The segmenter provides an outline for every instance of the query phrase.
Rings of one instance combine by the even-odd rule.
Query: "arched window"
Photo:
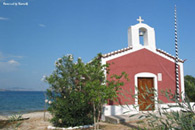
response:
[[[147,37],[147,30],[144,28],[140,28],[139,31],[139,43],[144,46],[148,44]]]

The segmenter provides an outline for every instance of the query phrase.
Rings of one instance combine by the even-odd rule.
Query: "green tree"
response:
[[[85,64],[83,63],[81,59],[78,59],[76,64],[73,62],[73,58],[72,55],[68,55],[61,58],[56,62],[56,68],[50,76],[46,77],[46,80],[50,86],[50,87],[47,91],[47,93],[49,106],[48,110],[49,110],[53,117],[51,120],[54,126],[62,127],[66,127],[92,124],[93,122],[92,110],[92,106],[89,104],[89,100],[84,89],[83,82],[84,82],[80,73],[82,69],[84,69]]]
[[[185,78],[185,92],[188,97],[190,100],[190,101],[195,102],[195,77],[188,75],[186,75]]]
[[[50,84],[50,89],[47,90],[47,94],[49,99],[49,104],[50,104],[48,109],[54,117],[50,120],[55,126],[64,127],[93,124],[92,123],[94,120],[95,129],[99,127],[99,123],[100,117],[102,113],[103,106],[109,99],[114,100],[117,96],[120,86],[124,85],[121,79],[128,79],[126,73],[122,72],[121,75],[115,75],[111,76],[111,81],[106,80],[105,73],[110,71],[108,69],[109,65],[101,65],[101,54],[98,54],[92,61],[87,64],[83,63],[81,59],[78,59],[74,64],[72,55],[61,57],[56,63],[56,69],[50,76],[46,77],[46,81]]]
[[[107,74],[109,73],[109,66],[108,64],[104,65],[101,64],[101,54],[98,54],[90,63],[86,64],[86,68],[83,73],[82,73],[85,78],[86,79],[87,79],[85,83],[86,91],[89,95],[90,104],[91,102],[93,107],[93,112],[95,129],[99,129],[99,125],[100,117],[102,113],[103,105],[107,103],[109,99],[110,100],[116,100],[117,96],[118,96],[120,87],[124,85],[123,79],[128,80],[128,75],[124,72],[123,72],[119,75],[113,75],[111,76],[111,80],[106,80],[105,73],[106,70]]]

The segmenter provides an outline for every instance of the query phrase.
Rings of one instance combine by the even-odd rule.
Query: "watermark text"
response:
[[[28,6],[29,5],[28,2],[3,2],[3,5],[6,6]]]

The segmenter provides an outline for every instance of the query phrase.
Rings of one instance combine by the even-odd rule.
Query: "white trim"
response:
[[[182,93],[181,97],[182,95],[182,100],[184,100],[185,96],[185,89],[184,80],[184,76],[183,63],[179,63],[180,71],[180,80],[181,86],[180,84],[181,88],[181,95]]]
[[[162,108],[170,108],[168,109],[166,110],[168,111],[179,111],[183,109],[180,107],[171,107],[171,108],[167,105],[178,105],[178,103],[167,103],[165,104],[159,104],[158,107],[159,108],[162,110]],[[194,108],[195,102],[190,102],[190,106],[191,106],[193,110],[195,110],[195,106]],[[181,102],[181,104],[182,104],[182,103]],[[184,109],[185,111],[185,108]]]
[[[63,130],[69,130],[82,129],[91,128],[95,126],[93,125],[82,125],[84,126],[79,126],[64,128],[66,127],[62,128],[64,127],[60,127],[48,126],[47,129],[50,130],[56,130],[54,129]]]
[[[158,84],[157,80],[157,76],[155,74],[148,72],[141,72],[143,73],[138,73],[134,76],[135,90],[135,106],[138,106],[138,90],[136,89],[138,86],[138,78],[143,77],[153,78],[154,80],[154,88],[156,91],[157,92],[153,95],[157,95],[155,97],[155,110],[157,110],[157,106],[158,102],[157,104],[158,92],[158,86],[157,82]],[[139,107],[137,108],[138,110],[139,112]]]
[[[162,73],[158,73],[157,75],[158,79],[158,81],[162,81]]]
[[[140,29],[144,29],[145,31],[145,33],[143,37],[144,39],[144,44],[143,46],[147,47],[151,50],[154,50],[155,52],[156,48],[155,37],[155,33],[154,28],[151,27],[146,24],[142,23],[138,23],[138,24],[132,26],[128,28],[128,46],[132,46],[134,50],[136,47],[136,49],[141,47],[142,45],[140,43],[139,33]]]
[[[139,112],[139,111],[134,108],[134,105],[104,105],[103,114],[104,116],[117,115],[122,115],[135,114]]]
[[[101,58],[101,65],[106,65],[106,60],[103,58]],[[106,69],[104,69],[105,81],[107,78],[107,76]]]
[[[106,61],[108,61],[119,57],[123,56],[127,54],[129,54],[133,52],[137,51],[144,48],[144,47],[139,48],[141,49],[131,49],[117,54],[109,56],[110,57],[102,58]]]
[[[175,60],[170,57],[166,56],[166,55],[159,52],[155,50],[153,50],[146,46],[140,46],[140,47],[129,49],[131,50],[126,51],[116,54],[103,58],[102,57],[103,61],[107,62],[106,61],[112,60],[119,57],[132,53],[138,51],[142,49],[146,49],[164,58],[175,63]],[[163,52],[167,53],[167,54],[172,56],[172,55],[160,49],[157,49]]]
[[[175,63],[175,60],[169,57],[164,54],[161,53],[157,51],[155,51],[155,53],[166,59],[171,61]],[[172,56],[172,55],[168,53],[166,52],[164,53],[167,53],[167,54]],[[160,49],[159,48],[159,50],[160,50]],[[162,51],[162,50],[161,49],[161,51]],[[163,52],[164,52],[164,51],[163,50]]]
[[[140,110],[140,112],[136,109],[132,106],[134,105],[105,105],[103,108],[103,110],[102,119],[105,120],[105,116],[118,115],[124,115],[137,114],[141,112]],[[171,108],[167,105],[179,105],[176,103],[167,103],[165,104],[158,104],[156,107],[156,112],[158,109],[162,110],[162,108],[170,108],[168,109],[166,110],[168,111],[179,111],[183,108],[177,107],[173,107]],[[195,102],[190,102],[190,104],[193,110],[195,109],[194,104],[195,106]],[[144,111],[141,113],[145,113],[149,111]]]

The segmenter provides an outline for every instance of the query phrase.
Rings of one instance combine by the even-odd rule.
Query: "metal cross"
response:
[[[140,22],[138,23],[142,23],[144,21],[141,17],[141,16],[138,17],[140,18],[136,20]]]

